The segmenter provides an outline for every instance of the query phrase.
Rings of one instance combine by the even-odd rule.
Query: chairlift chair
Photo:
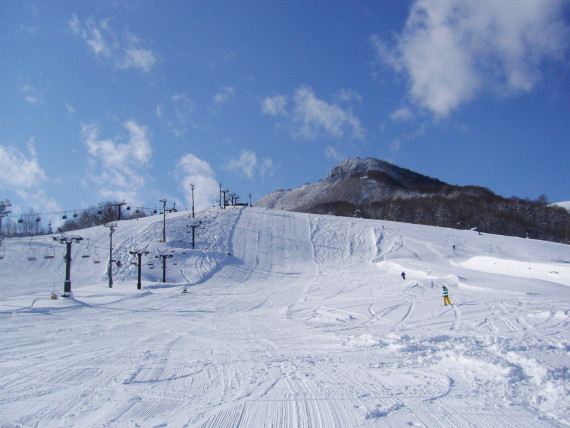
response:
[[[46,255],[43,257],[46,259],[54,259],[55,255],[55,249],[51,246],[46,249]]]
[[[27,255],[28,261],[35,261],[37,260],[35,256],[35,249],[31,248],[29,249],[28,250]]]
[[[100,262],[100,260],[98,254],[95,254],[93,259],[93,263],[95,264],[99,264]]]

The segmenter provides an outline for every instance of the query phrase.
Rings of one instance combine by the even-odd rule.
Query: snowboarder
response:
[[[450,298],[449,300],[448,290],[446,286],[443,286],[442,289],[443,293],[444,305],[447,306],[447,304],[451,305]]]
[[[404,280],[405,280],[405,272],[402,272],[401,275]]]

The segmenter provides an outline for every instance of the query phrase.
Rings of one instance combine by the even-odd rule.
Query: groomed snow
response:
[[[253,208],[233,208],[197,213],[201,223],[193,251],[187,211],[167,216],[167,242],[162,244],[162,216],[120,222],[113,236],[114,256],[122,265],[113,269],[114,285],[109,289],[105,266],[109,256],[109,229],[101,227],[75,232],[85,239],[73,245],[71,276],[73,298],[61,298],[65,273],[62,245],[47,237],[5,240],[0,269],[0,426],[43,427],[159,427],[346,427],[365,426],[492,427],[545,427],[570,425],[570,246],[560,244],[382,221],[321,216]],[[137,270],[129,251],[146,249],[151,253],[143,257],[143,289],[137,290]],[[442,306],[441,285],[447,285],[453,306]],[[169,255],[164,284],[159,254]],[[54,289],[59,298],[51,300]]]

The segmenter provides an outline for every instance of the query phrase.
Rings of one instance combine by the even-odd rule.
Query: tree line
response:
[[[523,237],[570,244],[570,213],[564,208],[547,204],[545,195],[534,201],[517,198],[504,198],[489,191],[484,193],[478,192],[474,194],[454,192],[449,194],[442,193],[423,195],[397,194],[389,198],[357,205],[342,201],[320,204],[308,210],[313,213],[330,214],[344,216],[355,216],[367,218],[462,229],[474,229],[486,233]]]
[[[46,225],[40,214],[31,209],[26,213],[21,215],[19,219],[5,218],[2,227],[2,234],[7,237],[17,237],[39,235],[52,234],[55,232],[66,232],[93,227],[105,224],[119,219],[119,203],[115,202],[107,201],[80,211],[71,215],[59,226],[54,229],[51,222]],[[121,212],[121,219],[126,219],[141,218],[147,215],[144,210],[132,212],[123,208]]]

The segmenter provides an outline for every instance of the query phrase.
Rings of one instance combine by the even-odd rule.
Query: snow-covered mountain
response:
[[[293,190],[279,190],[265,196],[256,202],[255,206],[260,207],[282,209],[301,212],[310,211],[316,206],[333,202],[343,202],[357,205],[377,201],[391,196],[398,192],[413,192],[419,190],[437,192],[447,185],[443,182],[394,165],[384,161],[372,158],[352,158],[341,161],[329,174],[325,179],[315,183],[309,183]]]
[[[131,426],[206,427],[502,426],[549,427],[570,425],[570,245],[458,230],[373,220],[306,214],[256,208],[234,208],[199,212],[195,221],[183,212],[167,215],[166,242],[162,242],[162,215],[120,222],[113,235],[114,283],[109,289],[105,261],[109,259],[109,229],[102,226],[73,233],[84,240],[72,245],[71,279],[73,298],[51,300],[51,293],[62,294],[65,275],[64,247],[49,237],[5,239],[0,255],[0,426],[84,427]],[[134,251],[150,252],[142,256],[142,289],[138,290]],[[200,221],[193,250],[189,224]],[[442,288],[447,286],[453,306],[443,306]],[[166,260],[166,282],[162,282],[162,257]]]
[[[422,175],[377,159],[352,158],[340,162],[324,180],[306,184],[293,190],[279,190],[264,196],[254,206],[259,207],[301,212],[342,216],[360,216],[372,219],[380,219],[435,226],[468,229],[477,228],[485,232],[548,240],[568,243],[568,231],[570,227],[570,214],[558,207],[545,205],[541,200],[533,201],[516,198],[504,198],[483,187],[449,185],[437,179]]]
[[[558,206],[564,208],[568,211],[570,212],[570,201],[565,201],[567,202],[561,202],[555,203],[552,205]]]

